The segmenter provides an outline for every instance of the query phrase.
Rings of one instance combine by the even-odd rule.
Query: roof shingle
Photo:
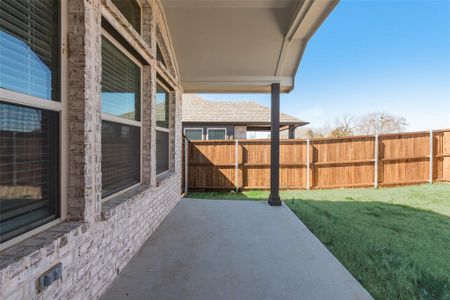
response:
[[[201,98],[195,95],[185,94],[182,101],[182,122],[217,123],[227,123],[234,124],[238,123],[257,124],[270,124],[271,118],[271,112],[270,108],[261,105],[254,102],[240,101],[209,101]],[[304,125],[308,123],[297,118],[283,113],[280,113],[280,122],[283,124],[289,124]]]

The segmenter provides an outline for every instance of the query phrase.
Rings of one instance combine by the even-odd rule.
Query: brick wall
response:
[[[247,127],[245,126],[234,126],[234,139],[240,140],[242,139],[246,139]]]
[[[68,37],[70,46],[68,60],[69,137],[68,146],[69,163],[68,170],[69,178],[67,208],[68,212],[65,221],[15,245],[0,253],[0,299],[96,299],[105,291],[180,199],[181,188],[181,91],[175,71],[162,68],[155,60],[156,39],[169,39],[163,20],[164,17],[155,0],[141,0],[144,17],[142,38],[134,31],[109,0],[68,0]],[[149,63],[144,69],[143,118],[142,185],[105,202],[101,202],[101,99],[100,95],[101,65],[101,20],[102,16],[110,22],[133,48],[137,50]],[[154,99],[157,69],[160,75],[174,87],[171,98],[172,135],[170,171],[164,178],[157,178],[155,173],[155,153],[156,149],[155,130]],[[37,279],[50,268],[62,262],[62,278],[40,292],[37,288]],[[169,56],[173,53],[163,44],[163,51]]]

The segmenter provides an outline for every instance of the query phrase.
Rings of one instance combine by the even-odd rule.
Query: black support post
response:
[[[281,200],[279,194],[279,158],[280,136],[280,83],[273,83],[271,86],[271,162],[270,185],[270,195],[268,201],[269,205],[274,206],[281,206]]]
[[[290,125],[288,129],[288,139],[295,139],[295,133],[296,127],[291,125]]]

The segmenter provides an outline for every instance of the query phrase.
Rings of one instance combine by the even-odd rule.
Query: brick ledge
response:
[[[56,225],[48,229],[10,247],[0,252],[0,272],[7,268],[10,268],[10,273],[18,273],[24,268],[26,268],[45,257],[46,257],[54,253],[56,249],[63,248],[68,242],[70,235],[77,236],[87,230],[87,224],[80,222],[73,222],[67,221]],[[12,278],[14,275],[15,274],[10,274]]]
[[[122,193],[111,199],[102,203],[101,212],[102,221],[107,220],[111,217],[116,214],[117,208],[123,204],[134,200],[139,195],[146,192],[151,186],[142,184],[131,189],[126,192]]]

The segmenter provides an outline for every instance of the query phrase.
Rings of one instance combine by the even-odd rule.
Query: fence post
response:
[[[238,174],[239,164],[239,158],[238,145],[239,141],[237,140],[235,140],[235,191],[238,192],[239,188]]]
[[[374,149],[374,187],[377,188],[378,188],[378,168],[379,150],[379,139],[378,134],[375,134]]]
[[[185,193],[188,193],[188,170],[189,166],[188,159],[188,146],[189,148],[188,140],[189,139],[185,138],[185,149],[184,147],[185,153],[184,152],[185,158],[185,168],[184,172],[185,180]]]
[[[307,139],[306,158],[306,189],[309,190],[310,188],[310,139]]]
[[[430,130],[430,137],[429,141],[430,147],[430,151],[429,168],[429,183],[432,183],[433,181],[433,146],[433,132],[434,131]]]

